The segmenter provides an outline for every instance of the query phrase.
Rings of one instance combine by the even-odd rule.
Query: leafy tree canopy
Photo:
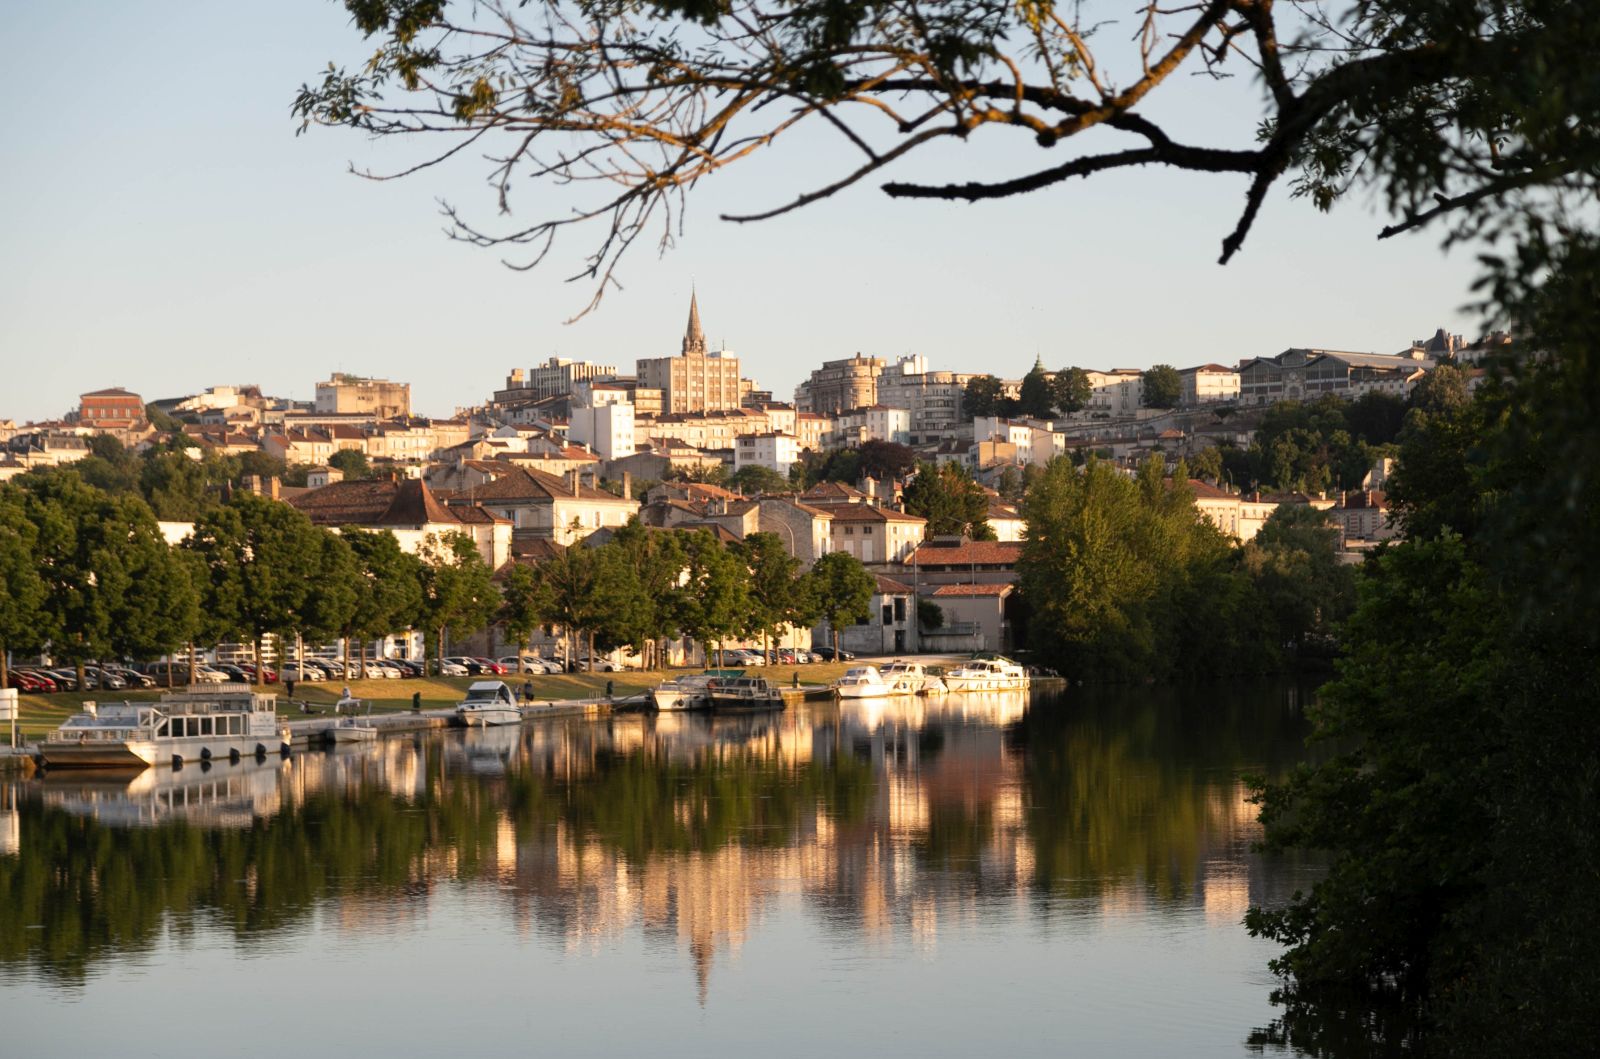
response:
[[[987,523],[988,497],[964,466],[953,462],[940,465],[924,463],[919,466],[917,475],[908,482],[903,493],[905,511],[928,520],[926,534],[930,536],[953,535],[966,533],[976,540],[993,539],[993,532]]]
[[[1162,364],[1154,366],[1143,373],[1142,380],[1142,398],[1145,406],[1160,409],[1171,409],[1177,406],[1181,398],[1181,379],[1177,370],[1171,365]]]

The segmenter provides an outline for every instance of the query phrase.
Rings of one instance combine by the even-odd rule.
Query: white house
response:
[[[787,477],[793,465],[799,461],[801,450],[799,439],[792,434],[770,432],[758,434],[748,434],[738,437],[734,446],[734,467],[735,473],[747,466],[762,466]]]

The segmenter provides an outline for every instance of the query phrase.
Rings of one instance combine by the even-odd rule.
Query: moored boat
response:
[[[944,682],[949,692],[1006,691],[1027,689],[1031,682],[1025,667],[1000,655],[978,655],[944,674]]]
[[[907,692],[914,694],[932,694],[947,691],[944,680],[937,674],[929,671],[921,663],[896,660],[882,667],[880,671],[885,681],[896,688],[896,693]]]
[[[187,761],[231,760],[289,752],[291,734],[276,718],[276,694],[255,692],[248,684],[222,684],[168,691],[157,702],[85,703],[84,711],[72,716],[42,742],[39,750],[48,767],[144,767],[168,760],[177,767]]]
[[[458,719],[467,727],[483,727],[518,724],[522,722],[522,714],[508,685],[501,681],[478,681],[470,685],[466,696],[456,709]]]
[[[886,679],[874,665],[850,667],[833,685],[835,694],[842,699],[870,698],[881,697],[902,692]]]
[[[718,680],[733,679],[743,675],[743,670],[724,671],[713,670],[703,673],[686,675],[665,681],[650,691],[650,700],[659,711],[678,711],[705,710],[711,707],[710,689]]]
[[[784,710],[785,704],[780,689],[761,677],[742,676],[735,678],[716,681],[710,689],[712,708],[715,713],[734,713]]]

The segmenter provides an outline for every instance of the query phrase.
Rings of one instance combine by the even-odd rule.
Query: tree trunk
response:
[[[87,683],[85,662],[81,659],[76,662],[76,671],[77,691],[82,692],[87,691],[86,684]]]
[[[595,670],[595,633],[592,629],[588,634],[587,647],[587,671],[592,674]]]
[[[9,687],[9,649],[0,644],[0,690]]]
[[[259,636],[254,636],[252,642],[252,647],[255,671],[255,682],[258,687],[265,687],[265,678],[262,664],[261,647],[261,640]],[[280,669],[282,668],[280,660]]]
[[[346,679],[350,679],[351,673],[349,643],[349,636],[341,637],[342,641],[342,664]]]
[[[197,665],[196,650],[194,642],[190,641],[187,646],[188,648],[188,683],[191,685],[195,684],[197,673]]]
[[[444,639],[445,631],[443,625],[438,629],[436,641],[436,646],[439,670],[439,675],[443,677],[444,643]]]
[[[839,653],[839,634],[836,626],[830,621],[830,629],[832,636],[833,648],[834,656],[833,661],[837,662],[841,660]]]

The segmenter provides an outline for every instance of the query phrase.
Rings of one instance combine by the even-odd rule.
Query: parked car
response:
[[[365,673],[368,678],[385,679],[399,679],[404,675],[400,669],[384,660],[370,660],[365,663]]]
[[[407,659],[385,659],[388,664],[399,669],[404,677],[411,678],[421,677],[425,674],[421,663]]]
[[[814,649],[813,653],[822,661],[851,661],[856,659],[856,654],[843,649],[838,650],[836,658],[833,648],[829,647]]]
[[[42,693],[55,690],[54,682],[37,677],[13,668],[8,671],[8,682],[7,686],[24,693]]]
[[[89,665],[84,667],[86,676],[92,679],[96,688],[100,690],[124,690],[127,686],[127,682],[120,676],[102,667],[95,665]]]
[[[128,688],[149,688],[155,685],[154,679],[147,675],[127,666],[117,665],[102,665],[102,668],[108,670],[123,679]]]
[[[41,685],[41,690],[47,692],[55,692],[63,689],[58,681],[50,674],[44,670],[32,667],[27,667],[20,669],[13,669],[12,672],[19,672],[36,681]]]
[[[85,690],[122,690],[126,685],[121,679],[101,671],[96,666],[86,665],[84,669],[83,686]],[[61,690],[76,690],[78,685],[77,670],[71,667],[60,667],[43,671],[47,676],[51,677]]]
[[[214,664],[208,667],[222,673],[232,682],[241,683],[252,683],[254,679],[239,666],[230,664]]]
[[[504,675],[507,671],[506,667],[500,663],[491,659],[479,657],[475,659],[480,665],[482,673],[497,675]]]
[[[278,674],[275,670],[267,667],[261,667],[262,683],[267,684],[277,683],[279,679]],[[252,663],[240,663],[239,667],[246,675],[253,684],[256,679],[256,666]]]
[[[303,660],[304,664],[318,669],[323,672],[326,678],[330,680],[338,680],[343,678],[344,674],[342,665],[336,661],[317,657],[308,657]]]
[[[328,679],[327,673],[319,667],[313,665],[290,662],[283,666],[279,672],[280,679],[284,681],[311,682],[322,682]]]
[[[447,658],[432,663],[436,672],[442,676],[466,676],[471,675],[467,666]]]

